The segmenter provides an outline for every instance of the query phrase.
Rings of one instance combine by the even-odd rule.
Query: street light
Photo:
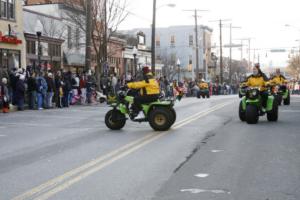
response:
[[[153,10],[152,23],[152,27],[151,44],[151,70],[154,75],[155,73],[155,43],[156,27],[156,11],[160,8],[166,6],[173,8],[177,5],[175,4],[165,4],[161,6],[160,5],[157,9],[156,4],[156,0],[153,0]]]
[[[38,67],[39,73],[41,70],[41,56],[42,52],[40,40],[42,33],[41,31],[37,31],[36,33],[38,40]]]
[[[180,63],[181,65],[179,58],[177,60],[178,74],[178,84],[180,80]]]
[[[137,48],[134,46],[133,49],[132,54],[133,52],[134,62],[135,76],[137,73],[137,59],[136,59],[138,52]]]

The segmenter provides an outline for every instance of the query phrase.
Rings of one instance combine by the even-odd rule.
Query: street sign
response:
[[[287,51],[284,49],[271,49],[270,52],[275,53],[283,53]]]

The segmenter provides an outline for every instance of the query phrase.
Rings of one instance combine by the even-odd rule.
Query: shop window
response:
[[[13,20],[15,19],[15,0],[0,0],[0,16],[2,19],[6,19]]]
[[[30,54],[36,54],[36,42],[34,41],[28,41],[26,42],[27,46],[26,49],[27,47],[27,53]]]
[[[20,51],[14,50],[0,49],[0,67],[2,67],[2,70],[5,71],[9,70],[9,71],[13,69],[14,68],[20,68]]]

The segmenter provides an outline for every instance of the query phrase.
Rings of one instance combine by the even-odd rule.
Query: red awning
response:
[[[17,44],[15,45],[20,44],[22,44],[22,40],[18,39],[17,37],[11,36],[4,36],[3,37],[2,32],[0,32],[0,42],[2,43]]]

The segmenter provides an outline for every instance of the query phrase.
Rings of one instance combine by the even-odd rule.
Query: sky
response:
[[[292,47],[299,49],[300,43],[294,40],[300,39],[300,0],[207,0],[157,0],[157,27],[165,27],[177,25],[194,25],[193,13],[182,11],[185,9],[192,9],[209,10],[206,12],[199,12],[200,17],[198,23],[213,28],[212,44],[219,44],[219,31],[218,22],[210,22],[221,19],[230,19],[231,21],[224,21],[225,26],[229,26],[230,22],[233,26],[242,27],[239,29],[232,29],[233,43],[241,43],[234,39],[246,38],[252,38],[251,43],[251,60],[254,60],[254,49],[261,49],[255,51],[256,55],[255,60],[257,63],[259,54],[261,64],[265,67],[282,67],[287,65],[288,55]],[[130,14],[120,27],[120,29],[125,30],[136,28],[150,27],[152,16],[152,6],[153,0],[127,0],[128,5],[126,9]],[[223,44],[229,44],[229,28],[223,27]],[[233,59],[240,59],[241,53],[240,49],[234,47],[233,52]],[[289,51],[285,53],[271,53],[269,49],[278,49],[284,48]],[[177,4],[175,8],[164,6],[169,3]],[[248,58],[246,49],[249,47],[245,46],[244,57]],[[229,49],[224,49],[225,56],[229,55]],[[285,27],[287,23],[291,27]]]

